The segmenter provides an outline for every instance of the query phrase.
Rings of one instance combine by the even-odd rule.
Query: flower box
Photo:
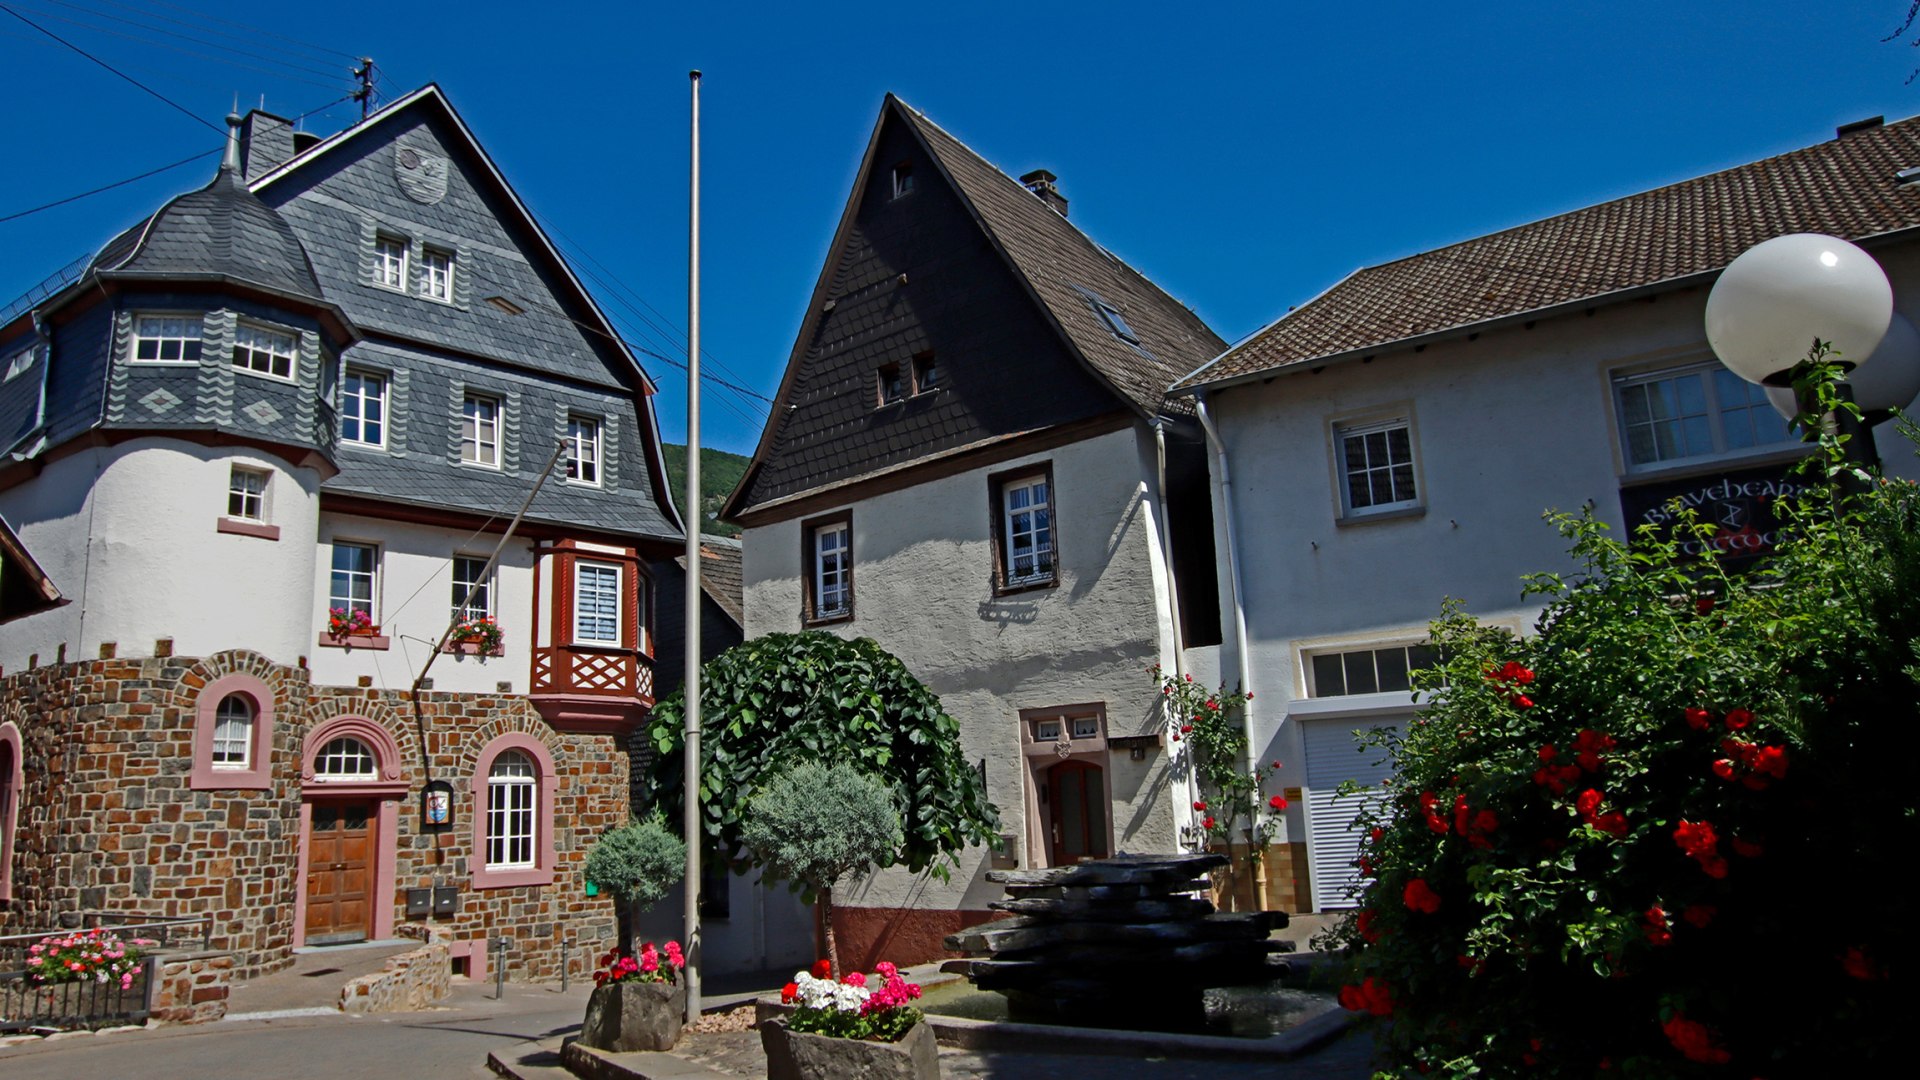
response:
[[[612,1052],[667,1051],[680,1039],[686,1005],[685,984],[628,979],[597,986],[590,999],[579,1039],[580,1043],[590,1048]]]
[[[879,1042],[790,1031],[784,1018],[773,1018],[759,1025],[767,1062],[767,1080],[837,1080],[856,1076],[866,1080],[933,1080],[941,1076],[936,1038],[930,1026],[924,1022],[913,1025],[898,1042]]]

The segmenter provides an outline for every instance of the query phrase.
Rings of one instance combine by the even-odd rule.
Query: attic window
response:
[[[496,295],[485,298],[485,302],[506,314],[517,316],[525,313],[525,309],[503,296]]]
[[[892,173],[893,198],[899,198],[911,192],[914,188],[913,165],[912,161],[903,161],[894,165]]]
[[[936,389],[940,386],[943,375],[934,352],[929,351],[918,354],[913,359],[915,394],[926,393]]]
[[[879,367],[877,371],[877,406],[885,406],[899,402],[905,395],[905,391],[900,364],[887,364]]]
[[[1129,344],[1139,345],[1139,338],[1122,314],[1116,309],[1102,300],[1093,299],[1094,306],[1112,333]]]

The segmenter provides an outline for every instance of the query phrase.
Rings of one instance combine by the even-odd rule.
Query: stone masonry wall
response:
[[[217,1021],[226,1015],[232,984],[235,977],[235,956],[224,953],[194,953],[168,957],[162,960],[159,980],[155,992],[151,1019],[161,1022],[191,1024]]]
[[[355,1014],[421,1011],[445,999],[452,992],[448,949],[439,943],[430,945],[389,958],[381,972],[351,980],[342,988],[340,1006],[343,1012]]]

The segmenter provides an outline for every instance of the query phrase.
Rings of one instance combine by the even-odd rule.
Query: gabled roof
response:
[[[1402,345],[1493,322],[1690,282],[1716,273],[1740,253],[1764,239],[1793,232],[1820,232],[1858,241],[1920,225],[1920,184],[1900,184],[1896,173],[1920,165],[1920,117],[1848,134],[1810,147],[1360,270],[1175,384],[1175,393],[1250,378],[1274,370]]]
[[[206,187],[177,196],[147,218],[110,241],[91,264],[92,272],[122,276],[147,275],[170,278],[221,277],[325,304],[307,253],[289,224],[247,188],[233,169],[223,166]]]
[[[701,539],[701,588],[743,631],[745,626],[743,592],[743,548],[739,539],[705,535]],[[674,562],[684,571],[686,567],[686,556],[675,557]]]
[[[5,622],[64,604],[68,602],[30,553],[12,528],[4,519],[0,519],[0,622]]]
[[[921,113],[889,93],[886,103],[913,124],[937,166],[954,182],[990,238],[1043,305],[1080,360],[1148,418],[1164,410],[1165,387],[1226,345],[1196,314],[1087,235],[1021,183],[1006,174]],[[1140,341],[1135,346],[1113,333],[1097,310],[1096,299],[1118,309]]]
[[[891,93],[883,102],[783,375],[772,417],[763,430],[752,461],[721,513],[723,518],[1016,437],[1086,419],[1091,413],[1152,416],[1189,407],[1166,399],[1165,386],[1225,346],[1199,317],[1085,234],[1048,203]],[[868,189],[889,163],[876,161],[884,138],[914,144],[958,207],[960,232],[920,238],[954,252],[961,232],[993,268],[996,289],[1024,306],[1022,333],[1040,334],[1060,393],[1014,424],[948,426],[932,411],[881,429],[861,418],[829,413],[842,402],[829,387],[801,391],[803,368],[836,306],[846,304],[843,258],[872,245],[858,221]],[[803,461],[805,476],[780,478],[771,497],[758,488],[798,445],[817,462],[832,462],[824,472]],[[891,315],[853,316],[848,341],[878,340]],[[837,452],[850,438],[885,444],[882,451],[863,455]],[[1100,311],[1109,306],[1131,331],[1132,343],[1121,338]]]

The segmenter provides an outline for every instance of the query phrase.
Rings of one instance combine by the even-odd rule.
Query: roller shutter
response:
[[[1355,907],[1349,892],[1361,883],[1356,863],[1361,833],[1350,824],[1368,804],[1378,805],[1386,801],[1382,781],[1392,776],[1382,750],[1357,744],[1354,731],[1396,726],[1393,721],[1346,719],[1323,719],[1302,721],[1305,756],[1308,852],[1315,911]],[[1367,787],[1369,794],[1339,797],[1337,788],[1348,779]]]

